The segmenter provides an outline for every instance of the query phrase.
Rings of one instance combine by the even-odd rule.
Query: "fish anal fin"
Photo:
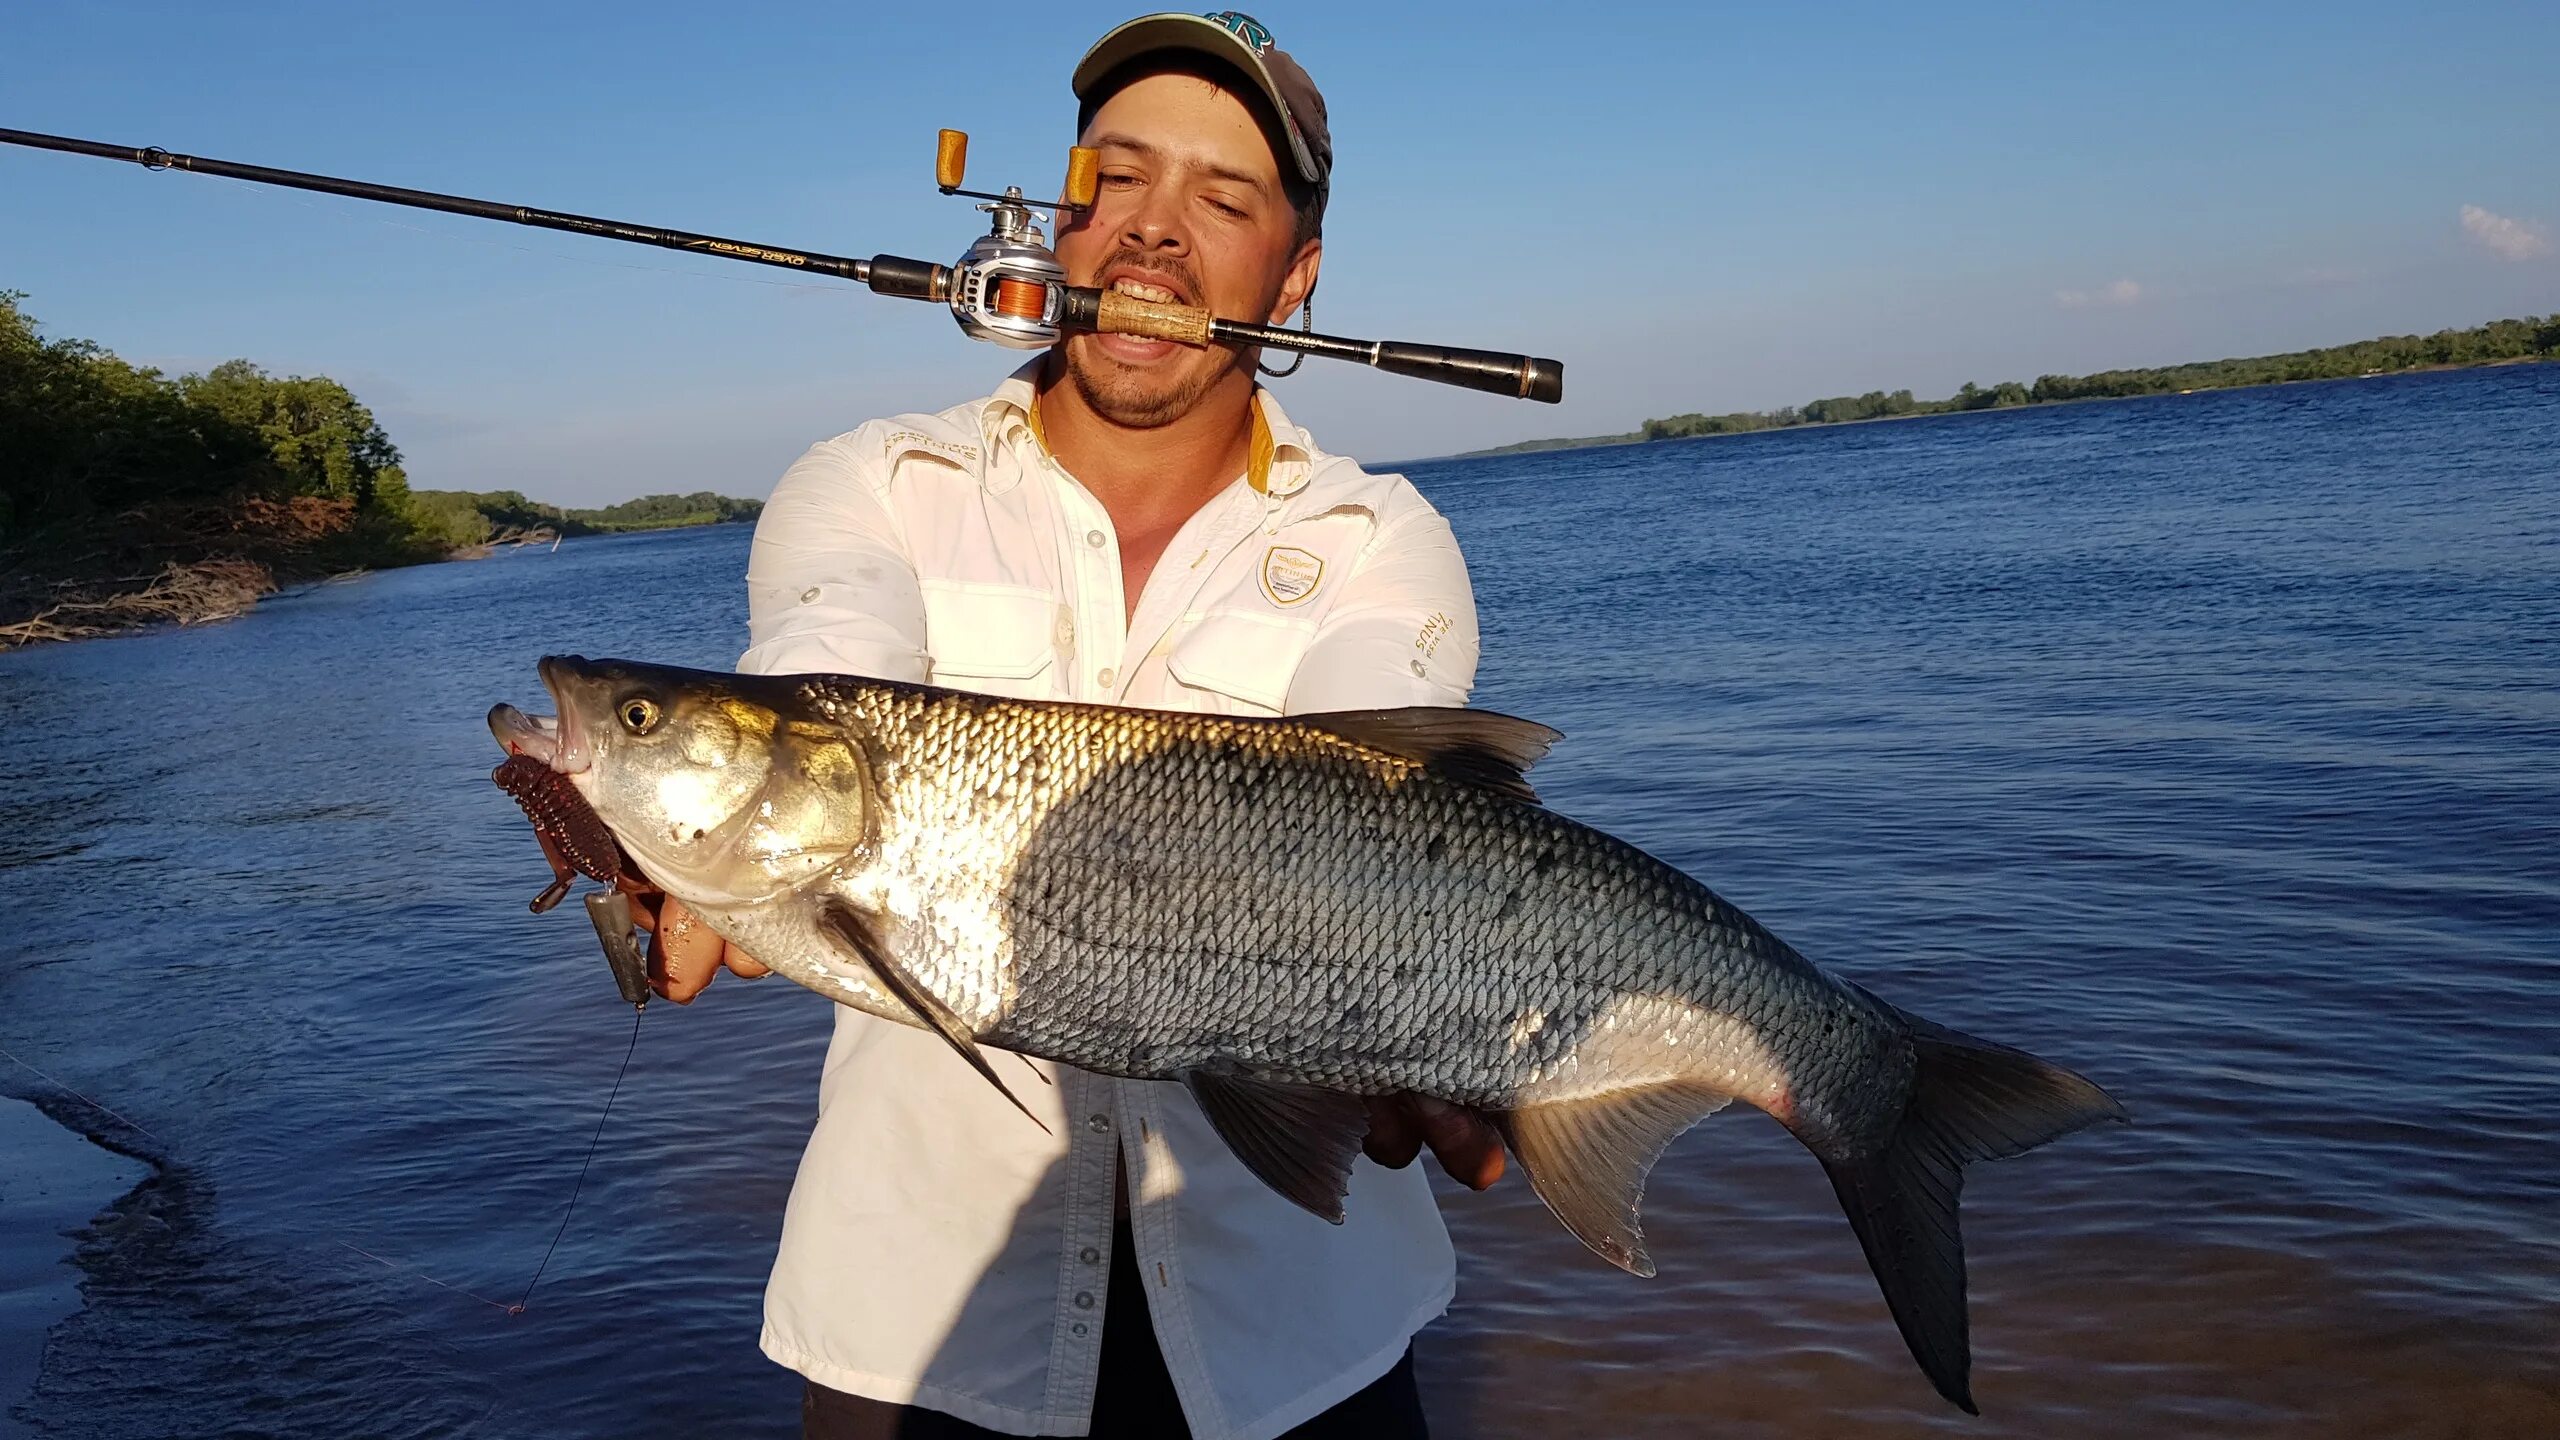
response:
[[[1531,804],[1540,803],[1524,775],[1561,737],[1560,732],[1539,723],[1490,711],[1419,706],[1390,709],[1312,713],[1289,717],[1288,723],[1309,726],[1362,746],[1402,758],[1448,778],[1496,791]]]
[[[1350,1170],[1361,1151],[1368,1129],[1367,1105],[1361,1097],[1331,1090],[1213,1071],[1191,1071],[1183,1078],[1212,1126],[1249,1171],[1283,1197],[1331,1223],[1342,1224]]]
[[[821,925],[838,944],[871,971],[888,993],[913,1013],[924,1027],[938,1034],[992,1086],[1027,1117],[1049,1134],[1049,1128],[995,1073],[969,1029],[949,1007],[923,987],[897,963],[869,917],[840,900],[827,903],[821,912]]]
[[[1639,1208],[1647,1176],[1668,1144],[1691,1126],[1731,1102],[1729,1092],[1686,1080],[1672,1080],[1567,1100],[1526,1105],[1503,1114],[1496,1121],[1538,1195],[1560,1222],[1595,1253],[1633,1274],[1647,1278],[1655,1273],[1639,1225]]]

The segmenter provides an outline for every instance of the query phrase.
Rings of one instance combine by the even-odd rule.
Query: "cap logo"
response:
[[[1227,30],[1254,51],[1257,56],[1267,55],[1275,43],[1271,32],[1257,20],[1243,12],[1229,10],[1209,13],[1203,17]]]

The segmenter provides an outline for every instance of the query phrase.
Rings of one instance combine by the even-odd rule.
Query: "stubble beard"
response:
[[[1216,345],[1207,347],[1221,363],[1140,368],[1123,365],[1099,350],[1099,336],[1077,336],[1061,346],[1066,374],[1079,396],[1092,412],[1114,425],[1134,429],[1153,429],[1175,422],[1192,411],[1212,388],[1237,370],[1252,365],[1259,351],[1239,351]],[[1108,255],[1094,273],[1101,274],[1120,264],[1156,271],[1191,295],[1203,293],[1200,279],[1187,263],[1155,260],[1122,248]]]
[[[1183,367],[1173,375],[1137,371],[1096,352],[1092,341],[1080,336],[1062,347],[1067,375],[1083,402],[1097,415],[1114,425],[1134,429],[1153,429],[1169,424],[1192,412],[1209,390],[1230,372],[1236,362],[1233,358],[1227,365]]]

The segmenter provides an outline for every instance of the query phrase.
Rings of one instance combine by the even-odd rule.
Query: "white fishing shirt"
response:
[[[1389,1170],[1358,1160],[1339,1228],[1281,1199],[1235,1160],[1179,1083],[1117,1080],[1055,1065],[990,1057],[1049,1133],[1031,1124],[933,1034],[840,1009],[820,1085],[819,1116],[790,1197],[761,1342],[772,1359],[832,1389],[931,1408],[1001,1432],[1084,1435],[1094,1395],[1114,1231],[1114,1161],[1125,1161],[1131,1229],[1155,1332],[1193,1434],[1203,1440],[1265,1440],[1317,1415],[1384,1374],[1454,1293],[1453,1252],[1420,1166]],[[1468,578],[1450,528],[1407,481],[1323,452],[1261,391],[1249,471],[1197,511],[1166,548],[1130,613],[1112,518],[1044,449],[1033,410],[1035,361],[986,398],[939,413],[879,420],[814,447],[786,473],[762,513],[750,561],[750,673],[849,672],[1012,696],[1252,716],[1466,701],[1479,636]]]

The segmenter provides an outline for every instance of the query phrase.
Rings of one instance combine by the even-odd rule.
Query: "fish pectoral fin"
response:
[[[1212,1071],[1190,1071],[1183,1078],[1211,1124],[1246,1168],[1281,1196],[1331,1223],[1342,1224],[1350,1170],[1369,1131],[1367,1104],[1361,1097],[1333,1090]]]
[[[1674,1080],[1571,1100],[1529,1105],[1498,1115],[1495,1120],[1540,1198],[1565,1227],[1597,1254],[1633,1274],[1650,1278],[1656,1270],[1645,1248],[1638,1213],[1647,1176],[1668,1144],[1695,1123],[1731,1103],[1730,1093],[1690,1081]]]
[[[1288,723],[1312,726],[1357,744],[1404,758],[1442,776],[1499,792],[1531,804],[1541,803],[1524,776],[1562,734],[1543,724],[1489,711],[1419,706],[1393,709],[1312,713],[1288,717]]]
[[[1053,1133],[996,1074],[972,1034],[956,1013],[912,978],[894,959],[870,918],[842,900],[829,900],[820,911],[821,927],[879,980],[884,989],[915,1015],[921,1025],[938,1034],[1000,1093],[1046,1133]]]

